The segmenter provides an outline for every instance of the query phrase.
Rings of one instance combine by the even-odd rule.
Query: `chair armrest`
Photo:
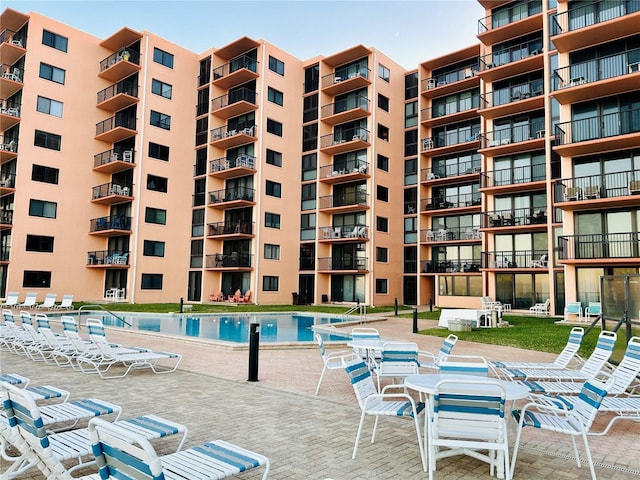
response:
[[[327,360],[332,360],[337,358],[341,358],[345,361],[349,361],[349,359],[344,360],[346,356],[347,357],[351,357],[355,356],[352,350],[341,350],[337,351],[327,352],[326,356]]]

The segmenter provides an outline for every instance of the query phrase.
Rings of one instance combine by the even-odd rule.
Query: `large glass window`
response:
[[[59,174],[59,169],[40,165],[33,164],[32,169],[32,173],[31,180],[35,181],[54,184],[58,184]]]
[[[65,37],[47,30],[43,30],[42,43],[43,44],[61,51],[67,52],[68,44],[68,38]]]
[[[284,76],[285,72],[285,63],[272,56],[269,56],[268,62],[269,68],[270,70],[275,72],[279,74],[280,75]]]
[[[26,251],[43,252],[52,253],[54,250],[54,237],[50,236],[34,235],[29,235],[28,233],[26,240]]]
[[[166,224],[166,210],[162,209],[158,209],[150,207],[145,207],[145,222],[148,223],[162,224]]]
[[[174,62],[174,55],[155,47],[154,46],[153,58],[153,62],[161,64],[169,68],[173,68]]]
[[[40,63],[39,77],[61,84],[65,84],[65,70],[53,66],[45,63]]]
[[[34,145],[41,147],[59,151],[61,148],[61,136],[56,134],[46,132],[38,130],[35,131]]]
[[[172,98],[172,87],[171,85],[155,79],[152,79],[152,93],[170,99]]]
[[[171,126],[171,116],[166,114],[151,110],[150,115],[150,124],[157,127],[167,130],[170,130]]]
[[[46,97],[38,96],[37,101],[37,111],[43,113],[58,117],[63,117],[63,103],[58,101],[47,98]]]
[[[141,290],[162,290],[163,280],[163,274],[153,274],[143,273],[141,276]]]
[[[53,202],[31,199],[29,205],[29,215],[38,217],[51,218],[55,219],[57,215],[57,203]]]
[[[271,102],[281,106],[283,105],[283,93],[271,87],[268,87],[268,100]]]
[[[143,256],[151,256],[164,257],[165,253],[165,242],[161,241],[144,240],[143,251]]]

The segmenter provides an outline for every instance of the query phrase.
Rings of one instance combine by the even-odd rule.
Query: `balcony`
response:
[[[484,133],[481,137],[480,142],[480,149],[492,149],[484,154],[492,157],[511,154],[519,151],[540,149],[544,148],[545,134],[544,119],[539,119],[523,125],[518,125],[489,132]]]
[[[16,157],[18,148],[18,140],[17,138],[4,135],[0,135],[0,163],[4,163],[6,161]]]
[[[339,227],[329,226],[320,227],[318,230],[318,238],[320,242],[342,241],[347,240],[364,241],[368,240],[368,227],[364,225],[344,225]]]
[[[0,130],[5,131],[19,123],[20,119],[21,105],[17,103],[6,100],[0,99]]]
[[[478,21],[478,37],[485,45],[490,45],[508,40],[510,38],[515,38],[542,29],[542,0],[533,0],[526,3],[520,3],[510,8],[501,10],[497,13],[483,18]]]
[[[438,165],[434,167],[421,169],[421,182],[428,182],[431,184],[442,184],[455,183],[459,182],[461,176],[476,175],[480,174],[481,170],[480,160],[465,161],[456,163],[448,163],[445,165]]]
[[[480,112],[484,118],[490,119],[513,115],[520,112],[525,112],[544,108],[544,104],[543,91],[544,87],[542,79],[533,81],[488,92],[481,97]]]
[[[108,81],[115,82],[131,75],[137,72],[141,69],[140,64],[140,53],[136,51],[128,49],[121,49],[101,61],[99,66],[100,70],[98,76]]]
[[[15,191],[15,187],[16,173],[9,173],[3,172],[0,181],[0,195],[4,195]]]
[[[426,78],[421,81],[421,94],[426,98],[434,98],[444,96],[456,92],[464,91],[479,86],[479,80],[477,76],[479,68],[476,61],[474,64],[463,68],[450,71]]]
[[[94,165],[93,170],[97,172],[111,174],[130,169],[134,167],[134,150],[125,150],[118,148],[114,148],[98,154],[94,155]]]
[[[477,241],[482,239],[482,234],[480,231],[479,227],[472,227],[448,227],[435,230],[429,229],[423,229],[420,233],[420,239],[421,243],[432,243],[436,242],[470,240]]]
[[[339,193],[333,195],[325,196],[319,198],[319,209],[323,211],[334,213],[344,212],[359,211],[367,210],[369,207],[369,194],[357,191],[348,191],[350,192]]]
[[[299,270],[307,271],[311,270],[311,271],[315,270],[315,258],[311,257],[300,257],[299,260]]]
[[[103,110],[114,113],[115,112],[139,102],[138,93],[138,88],[137,83],[130,82],[125,80],[110,86],[102,90],[97,93],[97,107]]]
[[[233,178],[254,174],[256,171],[256,157],[246,154],[241,154],[234,157],[224,157],[216,159],[210,161],[209,173],[216,178],[224,178],[222,179]]]
[[[556,145],[554,149],[560,156],[573,156],[599,153],[614,150],[637,147],[640,143],[640,109],[622,111],[556,124]]]
[[[238,221],[239,222],[217,222],[208,224],[207,237],[248,237],[250,238],[254,236],[254,223]]]
[[[137,134],[136,127],[136,119],[122,116],[120,115],[116,115],[96,124],[96,132],[95,139],[98,140],[113,143],[120,141]]]
[[[257,126],[252,124],[244,124],[240,125],[236,125],[233,129],[228,125],[216,128],[211,130],[211,138],[210,145],[218,148],[225,149],[232,148],[256,141],[257,139],[256,134]]]
[[[213,72],[213,84],[218,87],[227,90],[235,86],[244,84],[259,77],[258,70],[258,61],[246,55],[241,55],[232,61],[214,69]]]
[[[248,271],[252,270],[252,264],[253,254],[233,252],[229,254],[225,254],[219,253],[206,255],[205,260],[205,268],[212,270],[225,270]]]
[[[429,107],[422,110],[420,116],[422,126],[427,127],[432,127],[436,125],[441,125],[447,123],[452,123],[472,119],[478,117],[478,108],[480,104],[480,96],[475,93],[472,97],[462,100],[458,103],[450,104],[441,104],[436,107]]]
[[[89,251],[87,254],[87,266],[91,268],[104,268],[106,267],[129,268],[129,258],[130,252],[126,252],[110,250],[100,250],[98,251]]]
[[[325,153],[332,155],[360,149],[370,146],[369,140],[370,136],[370,132],[363,128],[353,128],[339,129],[330,134],[320,137],[320,149]]]
[[[322,121],[330,125],[335,125],[358,119],[370,115],[370,107],[371,101],[367,98],[360,95],[347,98],[341,100],[321,107],[321,117]]]
[[[324,183],[331,184],[344,183],[369,178],[369,174],[368,172],[369,166],[368,162],[364,162],[355,160],[341,163],[342,164],[333,164],[320,167],[320,175],[319,180]]]
[[[209,199],[208,207],[209,206],[220,209],[233,208],[255,205],[255,188],[239,187],[213,191],[208,193]]]
[[[454,260],[434,261],[429,260],[424,262],[423,266],[422,273],[467,273],[480,272],[481,263],[480,259],[458,259]]]
[[[107,216],[95,218],[90,220],[90,234],[98,236],[103,236],[122,235],[124,232],[131,233],[132,217],[129,217],[121,215],[113,215],[111,216]]]
[[[630,207],[638,205],[640,190],[640,170],[631,170],[622,172],[606,173],[582,177],[569,178],[557,180],[554,184],[554,200],[562,209],[571,211],[602,208],[607,209],[617,207]]]
[[[499,270],[510,269],[540,269],[539,265],[540,259],[543,255],[548,255],[547,250],[518,250],[512,251],[505,251],[482,252],[482,269],[495,269]]]
[[[211,102],[211,108],[213,115],[222,118],[227,119],[251,112],[258,108],[256,101],[256,92],[245,87],[241,87],[225,95],[215,98]]]
[[[486,81],[494,81],[501,78],[506,78],[527,72],[543,69],[543,56],[539,55],[542,51],[542,39],[531,41],[499,50],[496,50],[489,54],[480,57],[480,70],[479,75]]]
[[[0,262],[9,262],[10,258],[10,246],[5,246],[1,248],[0,249]]]
[[[421,212],[449,209],[454,209],[470,207],[477,207],[481,205],[481,195],[478,193],[470,193],[468,194],[464,194],[448,196],[444,197],[426,198],[421,199],[420,202]],[[477,208],[472,209],[477,211]]]
[[[481,228],[486,229],[497,229],[505,227],[534,226],[539,226],[546,229],[547,217],[546,207],[534,208],[521,208],[488,212],[482,213],[481,220]]]
[[[0,34],[0,58],[2,58],[4,62],[11,64],[15,63],[18,59],[25,55],[26,51],[26,35],[16,33],[16,32],[9,29],[5,29]]]
[[[24,71],[9,64],[0,64],[0,70],[1,74],[0,81],[0,98],[9,98],[12,96],[23,87],[23,79]]]
[[[479,125],[477,126],[469,127],[442,132],[437,132],[433,137],[422,138],[421,153],[431,156],[442,155],[468,149],[477,148],[479,136]]]
[[[370,69],[364,64],[358,64],[356,65],[350,65],[345,68],[337,68],[334,73],[326,75],[321,78],[321,87],[324,93],[332,96],[336,96],[350,91],[369,86],[371,84],[370,75]]]
[[[484,193],[501,194],[522,191],[531,191],[545,188],[546,172],[546,168],[545,164],[535,164],[485,172],[480,177],[480,187]]]
[[[640,21],[640,1],[634,0],[624,2],[620,1],[613,2],[605,0],[590,2],[586,5],[553,15],[550,20],[550,25],[552,33],[552,40],[558,51],[563,52],[573,51],[593,44],[593,39],[597,39],[598,43],[603,43],[620,38],[637,34]]]
[[[560,68],[554,71],[553,79],[554,97],[562,104],[576,103],[594,98],[622,94],[636,89],[640,80],[640,49],[634,49],[616,54]]]
[[[368,258],[364,257],[343,256],[345,257],[328,257],[318,258],[318,271],[322,272],[343,271],[353,271],[363,273],[367,271]]]
[[[104,205],[109,205],[126,202],[132,200],[131,190],[131,186],[112,183],[106,183],[92,188],[92,202]]]
[[[10,228],[13,222],[13,213],[14,213],[13,209],[7,210],[0,208],[0,225],[1,225],[5,228]]]
[[[625,265],[636,267],[640,261],[639,244],[639,232],[625,232],[623,233],[600,233],[564,236],[558,237],[558,258],[562,263],[593,264],[593,260],[607,260],[607,264]]]

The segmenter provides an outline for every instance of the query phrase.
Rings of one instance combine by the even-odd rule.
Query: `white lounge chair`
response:
[[[30,309],[35,307],[37,302],[37,292],[28,292],[25,297],[25,301],[16,305],[17,308],[25,308]]]
[[[71,294],[64,294],[61,303],[59,304],[54,305],[53,309],[64,309],[71,310],[74,308],[73,303],[73,295]]]
[[[1,304],[0,307],[9,307],[9,308],[17,306],[19,299],[19,292],[8,292],[4,303]]]
[[[537,303],[534,305],[530,307],[529,311],[537,315],[549,315],[550,299],[548,299],[545,302],[541,303]]]
[[[57,294],[46,294],[43,303],[39,304],[38,304],[34,307],[37,309],[52,309],[55,305],[55,303],[57,298]]]

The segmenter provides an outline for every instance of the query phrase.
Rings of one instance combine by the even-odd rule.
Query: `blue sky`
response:
[[[484,16],[484,12],[476,0],[427,0],[377,1],[355,0],[223,1],[187,0],[87,1],[81,0],[55,1],[3,0],[2,9],[9,7],[26,13],[34,11],[101,38],[105,38],[124,26],[139,30],[147,30],[199,54],[211,47],[221,47],[244,35],[257,39],[264,39],[303,60],[319,55],[327,56],[358,44],[376,48],[408,69],[416,68],[421,62],[477,43],[477,20]]]

